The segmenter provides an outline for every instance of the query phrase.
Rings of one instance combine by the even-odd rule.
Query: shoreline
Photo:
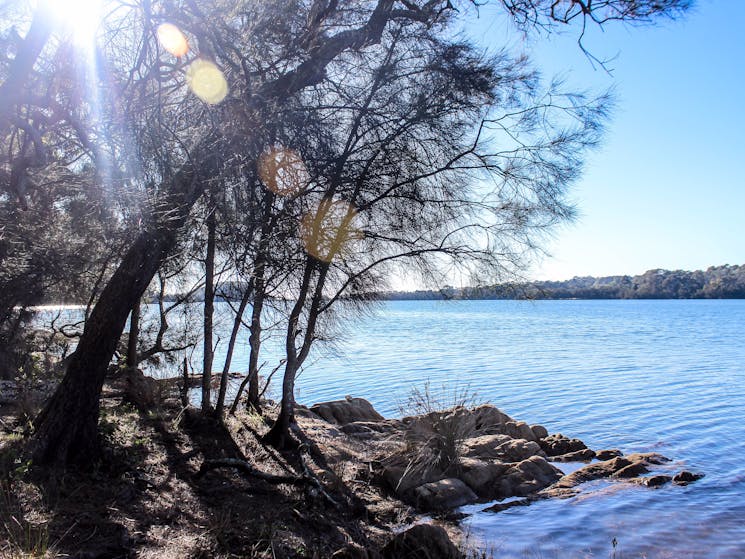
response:
[[[151,413],[137,412],[138,394],[128,394],[126,384],[112,382],[106,388],[101,424],[109,455],[96,476],[75,473],[71,495],[88,495],[82,499],[58,495],[56,506],[25,509],[22,520],[42,530],[61,553],[86,537],[75,525],[84,512],[105,509],[94,523],[102,533],[92,546],[112,546],[111,523],[117,525],[118,540],[126,553],[157,552],[159,557],[186,556],[210,539],[203,529],[209,519],[229,514],[218,529],[234,537],[208,544],[232,553],[263,541],[260,530],[245,527],[246,517],[267,529],[280,521],[287,528],[270,538],[274,551],[285,549],[278,557],[360,557],[399,557],[384,551],[406,539],[433,541],[457,558],[475,552],[459,525],[461,506],[480,503],[490,514],[544,500],[578,495],[586,481],[603,478],[616,483],[651,487],[674,483],[663,456],[650,454],[621,456],[619,451],[594,452],[579,441],[513,419],[491,405],[435,411],[399,419],[385,419],[365,399],[351,398],[296,408],[305,450],[298,456],[276,453],[260,444],[258,437],[268,428],[264,418],[241,410],[218,431],[214,422],[177,405],[178,393],[163,394]],[[48,474],[29,469],[4,491],[23,502],[31,486],[42,495],[49,492]],[[15,439],[4,420],[1,452],[7,454]],[[581,460],[583,464],[565,475],[553,464]],[[432,460],[434,448],[444,457],[450,449],[458,454],[449,462]],[[169,526],[177,526],[180,536],[153,535]],[[434,528],[418,528],[406,537],[407,529],[420,525],[429,518]],[[319,517],[338,526],[334,531],[318,526]],[[682,484],[695,480],[687,475],[675,480]],[[189,508],[201,511],[196,522]],[[290,475],[299,481],[282,483]],[[244,521],[232,518],[238,510]],[[249,468],[236,467],[237,460]]]

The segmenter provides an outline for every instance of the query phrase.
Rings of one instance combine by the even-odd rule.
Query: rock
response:
[[[439,480],[445,477],[433,469],[415,465],[404,457],[394,455],[383,462],[382,476],[384,480],[398,496],[404,496],[412,489],[423,484]]]
[[[342,425],[354,422],[372,422],[384,420],[384,417],[378,413],[368,401],[362,398],[356,398],[348,397],[344,400],[341,400],[318,403],[311,406],[310,410],[328,422]]]
[[[574,452],[568,453],[563,455],[551,457],[549,461],[556,462],[588,462],[595,458],[595,452],[589,449],[585,449]]]
[[[672,482],[678,485],[686,485],[690,483],[694,482],[704,477],[704,474],[690,472],[690,471],[685,470],[673,475]]]
[[[617,449],[607,449],[603,450],[596,451],[595,456],[598,460],[603,461],[609,460],[615,457],[622,456],[622,452]]]
[[[643,461],[638,461],[624,467],[612,474],[613,477],[622,478],[629,478],[636,477],[642,474],[648,473],[647,464]]]
[[[493,499],[498,483],[499,479],[512,465],[492,461],[488,461],[471,458],[463,458],[460,462],[459,478],[463,481],[482,499]]]
[[[382,549],[382,559],[463,559],[463,555],[452,542],[447,533],[443,528],[429,524],[418,524],[403,532],[398,534]]]
[[[546,428],[544,426],[540,425],[533,425],[532,424],[531,429],[537,440],[539,440],[548,437],[548,432]]]
[[[521,439],[514,439],[502,434],[495,434],[493,435],[485,435],[478,437],[470,438],[463,441],[463,455],[470,457],[475,457],[491,459],[498,459],[504,462],[519,462],[533,456],[538,455],[543,456],[544,454],[537,442]]]
[[[650,487],[658,487],[668,483],[672,481],[672,477],[665,475],[654,475],[654,476],[639,478],[645,486]]]
[[[476,502],[479,497],[464,482],[456,478],[447,478],[441,480],[424,484],[414,489],[413,494],[417,508],[430,511],[439,511],[451,509],[471,503]]]
[[[510,508],[518,506],[528,506],[531,504],[531,500],[527,499],[517,499],[504,503],[498,503],[486,508],[481,512],[501,512]]]
[[[664,456],[654,453],[636,453],[625,456],[618,456],[609,460],[590,464],[562,478],[556,485],[561,488],[572,487],[588,481],[612,476],[616,478],[631,478],[648,472],[647,467],[651,464],[660,464],[668,460]]]
[[[660,454],[651,452],[652,453],[634,453],[626,456],[627,459],[632,462],[637,462],[642,461],[648,464],[659,465],[670,462],[670,459]]]
[[[624,468],[631,465],[633,463],[624,457],[617,457],[610,460],[590,464],[572,473],[562,477],[557,484],[558,487],[566,488],[575,486],[585,482],[610,476]]]
[[[586,449],[587,447],[580,439],[570,439],[561,434],[553,434],[540,440],[539,443],[542,450],[549,456],[558,456]]]
[[[513,438],[536,442],[538,440],[531,428],[527,423],[520,421],[509,421],[504,424],[503,433]]]
[[[543,489],[549,486],[561,478],[562,472],[548,462],[545,458],[538,456],[533,456],[529,458],[511,466],[500,480],[495,492],[496,498],[505,498],[515,496],[525,496]]]
[[[515,421],[511,417],[504,413],[494,406],[490,405],[481,405],[469,411],[474,420],[474,427],[477,431],[485,434],[492,433],[501,433],[504,425],[509,422]]]

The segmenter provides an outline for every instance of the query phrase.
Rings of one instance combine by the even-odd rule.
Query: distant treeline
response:
[[[545,281],[505,284],[474,288],[456,288],[448,287],[438,290],[407,292],[389,292],[379,294],[379,298],[388,300],[471,299],[708,299],[745,298],[745,265],[723,265],[695,271],[670,270],[654,269],[637,276],[577,277],[564,281]]]

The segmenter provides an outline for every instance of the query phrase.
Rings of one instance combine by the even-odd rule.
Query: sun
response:
[[[103,0],[39,0],[40,8],[47,11],[63,30],[71,34],[75,42],[82,45],[89,44],[94,41],[99,26],[101,21]]]

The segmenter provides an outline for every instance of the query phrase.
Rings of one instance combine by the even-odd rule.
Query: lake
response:
[[[497,513],[479,513],[483,506],[467,507],[473,514],[466,522],[474,538],[501,558],[745,558],[745,300],[653,300],[615,301],[406,301],[385,303],[374,316],[358,320],[334,354],[316,359],[298,378],[298,402],[307,403],[353,395],[366,397],[385,416],[398,416],[411,388],[429,381],[434,390],[445,386],[476,390],[480,399],[495,404],[516,419],[545,425],[549,430],[580,438],[592,448],[619,448],[625,452],[657,451],[673,459],[676,471],[684,468],[705,473],[705,479],[685,487],[671,486],[655,489],[599,481],[580,497],[542,502]]]

